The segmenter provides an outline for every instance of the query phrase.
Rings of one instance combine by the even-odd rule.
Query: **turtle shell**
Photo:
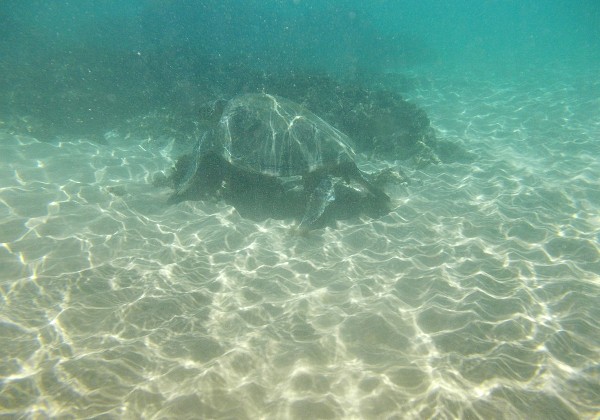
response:
[[[226,106],[214,132],[213,141],[218,153],[235,167],[249,171],[274,176],[290,176],[301,175],[325,168],[335,167],[342,163],[354,160],[354,154],[348,137],[302,106],[287,99],[267,94],[245,94],[232,99]]]

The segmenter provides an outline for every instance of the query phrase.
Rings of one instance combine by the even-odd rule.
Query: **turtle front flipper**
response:
[[[201,158],[200,150],[202,139],[199,139],[191,153],[181,156],[178,160],[171,176],[175,191],[168,199],[168,204],[175,204],[186,199],[194,185],[195,179]]]
[[[297,229],[302,232],[306,232],[314,228],[315,223],[320,219],[326,208],[335,198],[333,178],[330,175],[321,180],[311,194],[307,206],[305,213]]]
[[[190,154],[184,155],[177,161],[175,169],[171,177],[175,191],[168,199],[168,204],[175,204],[182,201],[189,200],[199,200],[206,196],[214,195],[221,186],[227,174],[229,163],[211,149],[212,145],[211,140],[211,133],[207,132],[203,136],[196,144],[193,150]]]

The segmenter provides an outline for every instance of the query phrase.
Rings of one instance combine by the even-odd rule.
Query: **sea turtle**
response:
[[[196,145],[192,154],[178,161],[173,179],[175,191],[168,201],[174,203],[188,199],[192,196],[217,193],[228,179],[254,180],[257,185],[270,183],[276,187],[281,179],[288,177],[301,177],[305,196],[305,209],[298,227],[299,231],[307,231],[313,228],[329,204],[335,200],[335,178],[342,178],[345,182],[355,181],[365,189],[371,200],[386,208],[391,199],[379,188],[370,183],[354,162],[354,153],[348,137],[302,106],[287,99],[263,93],[259,94],[244,94],[216,107],[220,118],[214,127],[206,132]]]

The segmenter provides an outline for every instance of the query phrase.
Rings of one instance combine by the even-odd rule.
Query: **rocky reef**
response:
[[[150,137],[171,137],[184,144],[197,137],[203,128],[201,109],[217,99],[227,100],[241,93],[266,92],[286,97],[304,106],[351,137],[358,151],[381,159],[411,161],[415,167],[451,160],[463,155],[459,146],[438,140],[425,111],[407,101],[396,91],[379,87],[374,88],[361,79],[344,80],[322,73],[305,70],[292,71],[280,69],[267,72],[247,62],[215,58],[202,51],[184,50],[126,53],[70,50],[61,54],[56,52],[47,56],[40,54],[26,58],[31,64],[23,68],[11,67],[12,60],[1,64],[6,78],[0,83],[5,94],[0,100],[0,128],[50,141],[60,136],[84,136],[93,141],[104,142],[108,131],[126,137],[127,133],[139,138],[140,134]]]

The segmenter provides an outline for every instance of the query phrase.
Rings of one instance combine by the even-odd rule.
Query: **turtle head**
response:
[[[228,101],[224,99],[220,98],[213,101],[207,102],[200,106],[199,112],[199,116],[200,120],[207,123],[212,126],[216,126],[220,119],[222,115],[226,105]]]

